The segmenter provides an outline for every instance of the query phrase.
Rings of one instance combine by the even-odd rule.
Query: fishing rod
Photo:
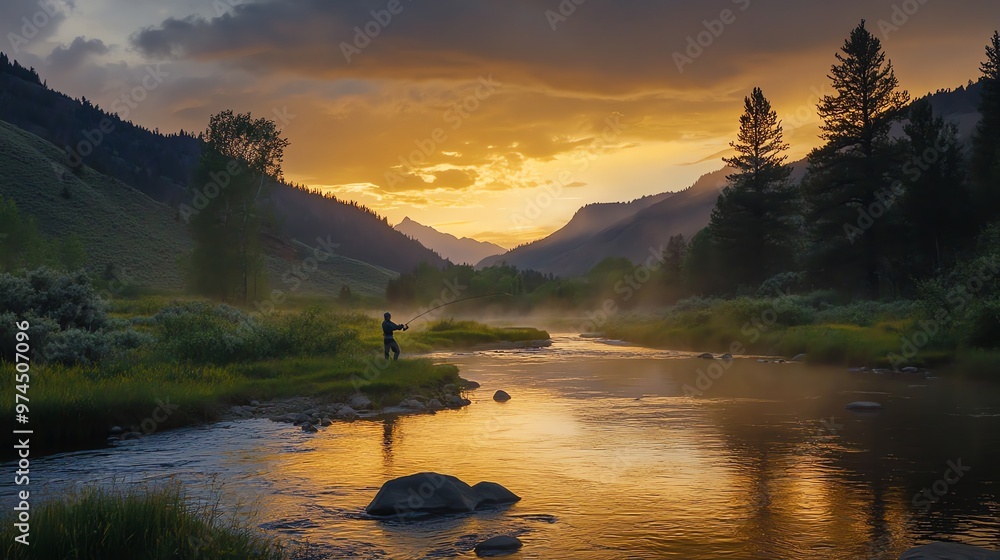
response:
[[[404,324],[408,326],[409,322],[412,322],[425,315],[431,312],[446,306],[457,303],[474,299],[503,296],[508,296],[513,297],[512,294],[506,293],[498,293],[474,296],[464,298],[443,304],[423,312]]]

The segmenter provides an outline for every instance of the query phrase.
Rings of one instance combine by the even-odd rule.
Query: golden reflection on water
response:
[[[472,557],[471,548],[477,541],[501,533],[519,534],[526,547],[511,559],[731,558],[892,559],[914,543],[946,539],[997,548],[1000,476],[995,467],[1000,447],[1000,400],[994,391],[941,380],[930,390],[910,380],[851,375],[838,368],[814,368],[799,364],[761,364],[752,359],[738,360],[696,398],[683,395],[705,369],[706,361],[656,351],[606,346],[593,341],[564,338],[545,351],[472,353],[437,357],[458,363],[464,376],[482,383],[470,407],[431,414],[334,424],[314,435],[264,420],[234,422],[226,429],[179,431],[146,439],[107,455],[82,455],[41,464],[50,472],[75,469],[92,471],[144,461],[150,476],[180,475],[190,487],[211,472],[222,480],[227,498],[256,502],[263,527],[293,541],[313,543],[319,557],[388,559]],[[510,508],[416,523],[371,520],[362,511],[385,480],[422,471],[452,474],[471,484],[485,480],[499,482],[523,498]],[[937,479],[948,460],[960,457],[974,469],[926,513],[911,504],[914,494]],[[850,414],[843,407],[854,400],[879,400],[887,406],[881,414]],[[498,404],[491,397],[501,387],[514,399]]]
[[[797,380],[775,379],[777,365],[741,360],[700,399],[683,397],[679,386],[705,366],[698,360],[607,357],[578,361],[560,356],[480,354],[456,358],[465,376],[483,382],[483,388],[471,394],[473,405],[462,410],[334,426],[309,440],[310,451],[273,456],[272,472],[299,479],[298,485],[327,491],[315,501],[328,512],[360,512],[383,481],[423,470],[453,474],[471,484],[485,479],[503,484],[524,498],[509,510],[403,529],[377,521],[335,519],[333,525],[304,531],[311,540],[322,541],[335,536],[370,541],[375,534],[402,548],[388,557],[420,557],[420,550],[446,547],[470,532],[504,528],[523,532],[525,558],[894,558],[912,542],[910,496],[901,478],[886,469],[895,463],[878,451],[877,418],[840,418],[840,434],[816,429],[827,411],[844,416],[843,404],[860,398],[843,395],[842,372],[811,372]],[[510,522],[525,514],[555,515],[556,523]],[[506,388],[515,398],[503,404],[490,400],[493,390]],[[270,511],[270,517],[296,517],[293,511]]]

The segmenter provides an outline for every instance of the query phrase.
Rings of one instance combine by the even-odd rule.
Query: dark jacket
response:
[[[382,322],[382,327],[384,338],[389,339],[393,338],[394,331],[404,329],[404,325],[396,324],[387,319]]]

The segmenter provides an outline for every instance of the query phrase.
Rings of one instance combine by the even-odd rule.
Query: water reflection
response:
[[[1000,399],[993,388],[944,379],[915,383],[912,379],[850,374],[840,369],[738,360],[693,399],[684,393],[704,373],[708,363],[681,355],[562,338],[551,349],[437,356],[458,363],[464,375],[484,384],[466,410],[334,425],[313,436],[266,420],[233,422],[228,429],[200,428],[159,434],[113,450],[78,453],[37,460],[40,494],[57,496],[75,481],[113,477],[139,482],[174,475],[197,497],[211,497],[210,478],[222,481],[224,503],[255,502],[262,526],[291,540],[313,543],[315,556],[401,559],[467,557],[478,540],[501,533],[518,534],[527,546],[517,558],[748,558],[895,559],[907,546],[933,538],[1000,548],[998,449],[1000,445]],[[427,470],[446,472],[470,482],[499,481],[524,499],[509,509],[421,522],[377,522],[363,516],[363,508],[386,479]],[[913,505],[913,496],[942,476],[948,461],[960,458],[972,468],[925,512]],[[880,414],[848,414],[843,405],[854,400],[879,400],[887,408]],[[507,403],[493,403],[491,394],[502,387],[515,397]]]

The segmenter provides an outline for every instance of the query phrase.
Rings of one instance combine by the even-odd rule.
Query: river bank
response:
[[[427,359],[406,357],[397,362],[384,361],[378,317],[313,307],[260,317],[229,306],[199,301],[142,302],[124,301],[104,310],[97,301],[89,312],[104,326],[100,330],[64,329],[44,318],[32,317],[28,337],[37,352],[24,385],[29,400],[24,428],[33,430],[32,453],[42,454],[103,445],[108,438],[133,437],[220,419],[233,407],[305,396],[327,404],[348,403],[356,394],[364,394],[376,409],[394,405],[418,395],[443,396],[443,388],[462,383],[456,367]],[[398,337],[406,355],[434,350],[520,343],[549,339],[546,332],[528,328],[496,328],[472,322],[437,321],[418,325]],[[14,384],[0,386],[0,414],[15,417]],[[0,374],[12,380],[19,373],[15,362],[0,362]]]
[[[1000,365],[1000,350],[991,347],[976,330],[984,327],[964,320],[929,313],[923,303],[905,301],[882,303],[870,301],[831,306],[820,294],[806,296],[785,296],[777,298],[689,299],[671,307],[642,313],[621,313],[597,328],[604,336],[650,347],[703,352],[793,357],[802,354],[809,363],[850,367],[885,368],[898,371],[908,368],[936,368],[960,371],[967,375],[990,376]]]

